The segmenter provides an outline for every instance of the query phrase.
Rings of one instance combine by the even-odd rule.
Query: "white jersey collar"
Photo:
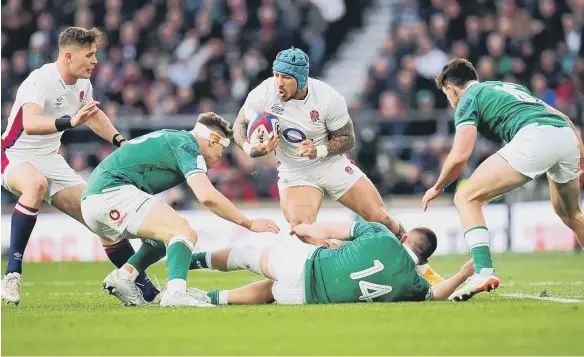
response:
[[[418,257],[407,245],[403,244],[403,248],[404,247],[406,251],[413,260],[416,266],[419,262],[419,258]]]

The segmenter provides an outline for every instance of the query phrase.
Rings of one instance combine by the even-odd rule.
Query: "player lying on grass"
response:
[[[150,265],[167,254],[168,284],[160,302],[160,306],[211,306],[206,295],[187,294],[186,280],[193,249],[197,241],[197,232],[168,205],[153,196],[186,181],[200,202],[214,213],[221,217],[255,232],[278,232],[279,228],[273,221],[265,219],[252,220],[243,215],[230,201],[214,188],[206,174],[208,165],[215,163],[222,155],[223,150],[229,145],[232,132],[228,122],[214,113],[202,113],[193,131],[160,130],[131,140],[100,163],[93,172],[82,195],[81,207],[83,216],[89,227],[99,234],[116,242],[123,239],[138,238],[145,239],[144,243],[125,265],[109,274],[103,282],[103,287],[127,305],[146,305],[141,293],[135,283],[136,277]]]
[[[24,253],[38,216],[40,207],[43,200],[83,224],[80,203],[81,194],[85,186],[84,180],[72,169],[58,152],[63,132],[85,124],[100,137],[118,146],[123,145],[125,141],[93,99],[93,89],[89,78],[97,62],[96,53],[103,34],[96,28],[89,30],[78,27],[68,27],[59,35],[58,42],[59,52],[56,61],[45,65],[31,72],[19,87],[1,142],[2,160],[1,164],[2,186],[19,198],[11,216],[10,247],[7,259],[6,274],[1,283],[1,296],[4,301],[19,304],[20,300],[22,265]],[[135,252],[130,244],[112,244],[109,240],[101,238],[107,255],[114,265],[121,267]],[[146,300],[152,301],[159,293],[144,271],[137,280]]]
[[[405,230],[398,221],[390,216],[376,187],[350,158],[347,153],[355,147],[355,132],[344,98],[331,86],[309,76],[310,63],[308,55],[298,48],[289,48],[278,53],[272,65],[273,76],[264,81],[250,92],[233,126],[235,143],[253,158],[264,156],[274,152],[279,162],[278,166],[280,203],[283,215],[292,227],[302,223],[315,223],[323,198],[323,192],[327,191],[331,197],[350,209],[365,220],[383,224],[399,237]],[[280,130],[265,141],[252,147],[247,134],[249,124],[261,112],[266,112],[277,117]],[[427,279],[442,281],[441,277],[427,265],[420,268]]]
[[[437,247],[437,240],[434,232],[427,228],[415,228],[403,234],[402,242],[382,224],[366,222],[353,222],[337,224],[301,224],[294,227],[291,232],[301,238],[306,238],[316,241],[335,239],[348,241],[339,249],[330,249],[307,244],[292,239],[283,241],[265,249],[249,248],[233,248],[212,252],[194,254],[191,269],[201,267],[224,271],[246,270],[264,276],[268,279],[230,290],[222,291],[215,290],[207,292],[213,304],[261,304],[275,301],[281,304],[315,304],[361,302],[384,302],[442,300],[447,299],[457,287],[473,274],[474,268],[472,260],[466,263],[459,272],[452,277],[432,286],[416,272],[416,266],[426,263]]]
[[[489,234],[482,211],[482,205],[491,199],[521,186],[547,172],[552,204],[555,211],[564,223],[575,232],[578,241],[584,246],[584,216],[580,207],[579,168],[584,169],[584,145],[575,127],[568,117],[535,97],[524,87],[516,84],[495,81],[479,82],[477,74],[472,64],[465,59],[455,59],[446,65],[436,79],[437,87],[445,93],[452,107],[456,109],[455,120],[456,132],[453,145],[436,184],[426,192],[422,203],[425,211],[429,202],[440,195],[447,186],[461,175],[472,152],[479,131],[489,137],[504,140],[507,144],[481,164],[456,194],[454,200],[475,265],[475,275],[467,284],[453,295],[453,300],[462,301],[469,299],[475,294],[497,288],[500,282],[494,269],[489,247]]]

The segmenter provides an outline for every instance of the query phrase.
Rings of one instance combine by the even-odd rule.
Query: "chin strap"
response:
[[[211,130],[207,127],[201,123],[197,123],[194,128],[194,133],[200,136],[210,140],[213,141],[220,143],[224,148],[227,148],[230,144],[230,139],[222,137],[221,135],[216,132]]]

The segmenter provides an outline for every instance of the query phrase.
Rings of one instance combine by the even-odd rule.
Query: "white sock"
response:
[[[228,303],[228,291],[226,290],[222,290],[224,291],[220,291],[218,297],[218,304],[221,305],[227,305]]]
[[[167,291],[171,294],[175,293],[186,292],[186,280],[182,279],[173,279],[168,281],[167,286]]]
[[[469,247],[471,249],[481,246],[490,246],[490,238],[488,230],[484,227],[478,227],[467,231],[464,235],[465,240],[466,240]]]
[[[212,263],[212,252],[206,252],[205,255],[205,259],[208,269],[214,270]]]

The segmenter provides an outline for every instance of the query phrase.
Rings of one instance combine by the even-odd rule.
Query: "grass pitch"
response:
[[[534,254],[504,254],[493,257],[503,284],[497,292],[478,296],[466,303],[438,302],[381,304],[350,304],[319,306],[223,306],[212,309],[163,309],[157,306],[142,308],[124,308],[113,298],[100,291],[101,280],[113,269],[109,263],[50,263],[26,264],[21,306],[1,306],[2,355],[308,355],[584,355],[583,329],[584,323],[584,254],[566,253],[538,253]],[[250,273],[221,273],[202,271],[189,274],[189,285],[206,289],[235,287],[259,279]],[[464,256],[434,257],[432,266],[445,277],[454,273],[468,257]],[[148,271],[162,280],[166,277],[164,264],[157,264]]]

